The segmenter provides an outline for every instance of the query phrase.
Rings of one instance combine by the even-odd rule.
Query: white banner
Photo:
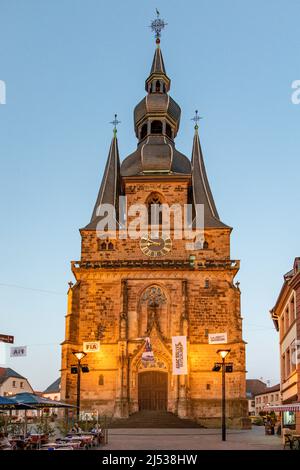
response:
[[[146,337],[145,340],[145,350],[142,354],[142,361],[149,362],[153,362],[154,360],[154,355],[152,349],[151,342],[149,337]]]
[[[98,352],[100,351],[100,341],[96,341],[92,342],[83,342],[83,350],[85,353],[89,353]]]
[[[21,346],[19,347],[11,347],[10,350],[10,357],[23,357],[27,356],[27,346]]]
[[[186,336],[172,336],[172,348],[173,370],[173,375],[187,375],[187,347]]]
[[[208,337],[208,343],[211,344],[226,344],[227,342],[227,334],[226,332],[224,333],[219,333],[209,334]]]

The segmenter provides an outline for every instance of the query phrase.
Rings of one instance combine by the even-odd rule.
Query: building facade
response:
[[[0,396],[5,396],[9,397],[18,393],[25,393],[23,392],[33,393],[33,390],[27,378],[26,378],[10,368],[6,368],[0,367]]]
[[[81,409],[125,418],[142,409],[169,411],[183,418],[192,418],[208,426],[219,426],[221,413],[221,373],[212,372],[213,364],[219,360],[217,352],[221,345],[209,344],[208,338],[211,333],[227,333],[227,346],[231,350],[228,359],[234,366],[232,374],[226,374],[228,423],[234,426],[243,426],[248,420],[245,374],[245,343],[242,336],[242,321],[240,309],[240,289],[233,281],[239,269],[239,261],[230,259],[230,236],[232,229],[220,220],[208,181],[199,138],[197,113],[191,160],[179,152],[174,143],[179,128],[181,109],[169,94],[171,81],[166,72],[160,45],[158,40],[151,69],[145,85],[146,95],[134,109],[134,127],[138,143],[135,151],[120,163],[116,128],[111,144],[101,185],[90,223],[81,230],[81,259],[71,264],[76,283],[69,288],[65,339],[62,345],[61,398],[76,404],[76,390],[77,376],[71,374],[70,367],[75,363],[72,351],[82,350],[83,342],[101,340],[100,352],[88,354],[84,361],[89,367],[90,372],[81,376]],[[154,218],[157,235],[141,233],[140,238],[125,237],[127,228],[134,219],[132,208],[139,204],[146,208],[151,219],[152,209],[175,205],[182,209],[188,203],[192,208],[191,228],[193,239],[177,238],[175,214],[171,221],[170,236],[162,236],[162,219]],[[172,336],[187,336],[188,360],[188,374],[177,376],[172,374]],[[116,207],[116,236],[111,228],[100,229],[104,217],[99,208],[105,204]],[[143,361],[145,337],[150,338],[154,359],[151,363]],[[204,228],[200,244],[196,224],[199,204],[202,209]]]
[[[282,403],[285,405],[293,405],[300,402],[300,358],[299,351],[300,329],[300,257],[296,257],[294,261],[293,269],[284,275],[284,281],[275,305],[271,311],[271,316],[275,326],[279,334],[279,346],[281,374],[281,383]],[[283,426],[294,426],[300,432],[300,411],[296,412],[292,410],[283,412]]]
[[[61,397],[61,379],[60,377],[51,384],[42,392],[42,396],[49,399],[57,401],[60,401]]]
[[[255,395],[255,415],[259,415],[260,412],[265,412],[267,407],[273,406],[277,406],[282,404],[281,397],[280,388],[280,384],[271,387],[267,387],[264,391],[260,393]]]
[[[262,380],[256,379],[247,379],[246,382],[246,394],[248,402],[248,412],[249,416],[254,416],[256,415],[255,398],[256,395],[265,391],[267,387],[266,382],[265,384]]]

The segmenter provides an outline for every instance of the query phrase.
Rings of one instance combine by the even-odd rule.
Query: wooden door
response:
[[[140,373],[138,377],[139,395],[139,410],[146,410],[167,411],[168,386],[168,375],[166,372],[149,371]]]

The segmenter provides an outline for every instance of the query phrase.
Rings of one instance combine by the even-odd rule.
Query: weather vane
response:
[[[198,110],[195,110],[195,116],[192,118],[190,119],[195,122],[195,127],[193,127],[197,130],[199,126],[198,125],[199,120],[202,119],[204,119],[198,115]]]
[[[167,24],[164,20],[160,18],[160,13],[156,7],[156,12],[157,18],[152,21],[150,26],[152,31],[155,32],[156,42],[157,46],[160,42],[161,32],[165,27]]]
[[[114,135],[116,135],[117,131],[117,125],[122,122],[117,119],[117,114],[114,115],[114,120],[109,123],[112,124],[114,126],[113,131]]]

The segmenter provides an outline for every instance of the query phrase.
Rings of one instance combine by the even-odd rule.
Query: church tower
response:
[[[81,375],[81,410],[124,418],[143,409],[169,411],[183,418],[193,419],[206,426],[220,426],[221,406],[221,373],[213,372],[214,363],[220,361],[217,351],[221,345],[209,343],[210,335],[227,333],[226,348],[231,349],[227,360],[233,363],[233,372],[226,374],[227,417],[232,426],[243,426],[248,415],[245,385],[245,343],[242,337],[242,320],[240,310],[240,291],[234,279],[239,269],[239,262],[230,259],[230,236],[232,229],[220,220],[207,177],[199,136],[197,111],[195,118],[195,132],[189,159],[175,147],[175,139],[179,130],[181,109],[170,95],[171,81],[166,72],[159,39],[163,21],[158,17],[152,25],[156,33],[156,47],[150,73],[145,83],[146,96],[134,108],[134,128],[137,139],[137,149],[120,163],[115,116],[115,127],[100,188],[90,222],[80,230],[82,240],[80,260],[72,262],[72,272],[77,282],[69,288],[65,339],[62,345],[62,398],[76,405],[77,389],[76,375],[70,373],[74,361],[73,351],[81,351],[85,342],[100,341],[100,351],[88,353],[84,361],[89,367],[89,373]],[[132,208],[142,204],[151,223],[157,228],[157,235],[143,234],[137,238],[126,235],[134,216]],[[187,375],[173,375],[172,369],[172,336],[187,336]],[[189,226],[194,238],[175,236],[177,222],[182,219],[185,205],[191,206]],[[179,208],[179,220],[172,216],[169,237],[162,236],[163,222],[160,209],[164,206]],[[103,231],[101,223],[106,218],[101,208],[109,205],[117,209],[113,219],[115,230],[109,225]],[[144,361],[145,337],[150,339],[154,359],[149,362]],[[200,218],[203,224],[200,240],[195,240],[197,232],[196,221]]]

